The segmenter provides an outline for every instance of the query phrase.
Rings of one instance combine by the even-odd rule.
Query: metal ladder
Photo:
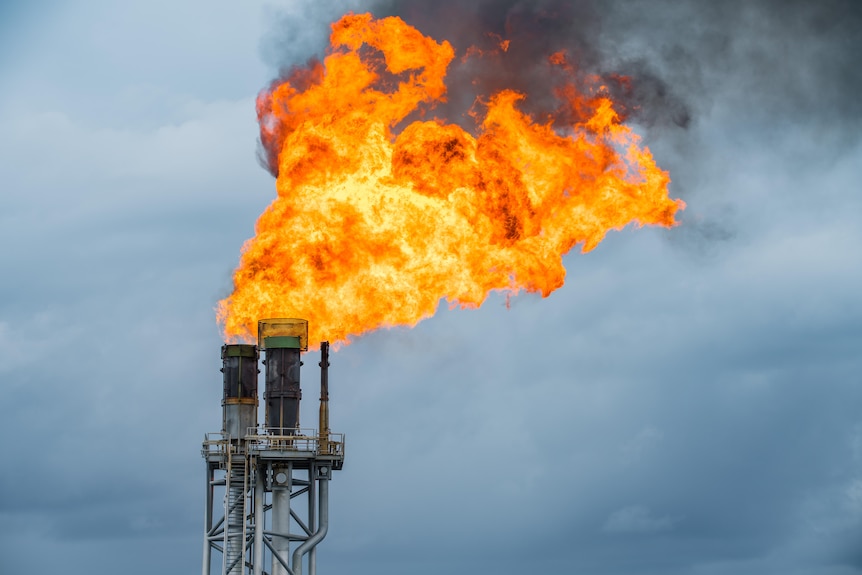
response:
[[[248,459],[243,455],[241,464],[233,461],[233,450],[229,448],[228,452],[224,502],[225,512],[223,567],[222,575],[243,575],[245,564],[244,558],[247,534],[246,529],[248,483]]]

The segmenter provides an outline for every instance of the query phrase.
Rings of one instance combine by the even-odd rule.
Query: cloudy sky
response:
[[[644,106],[637,128],[673,181],[670,194],[688,203],[678,229],[629,229],[612,233],[594,252],[566,256],[567,283],[550,297],[493,295],[480,310],[442,310],[415,328],[375,332],[332,355],[332,428],[347,433],[347,463],[332,483],[332,526],[319,554],[319,572],[364,574],[502,573],[842,575],[862,572],[862,101],[862,12],[851,2],[619,2],[578,5],[561,32],[588,44],[601,67],[636,73]],[[274,196],[274,180],[257,162],[254,97],[280,69],[322,52],[329,23],[349,8],[412,17],[430,33],[445,34],[447,26],[417,2],[240,2],[130,2],[41,0],[0,6],[0,390],[0,573],[114,574],[191,573],[200,571],[204,467],[198,451],[204,433],[220,429],[220,337],[212,308],[231,291],[231,273],[260,213]],[[314,398],[317,357],[305,360],[306,397]],[[448,21],[453,28],[501,21],[477,17]],[[516,2],[484,2],[506,15]]]

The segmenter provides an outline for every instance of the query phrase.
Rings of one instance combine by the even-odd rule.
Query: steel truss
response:
[[[221,575],[302,575],[306,564],[308,575],[316,575],[316,548],[328,532],[329,487],[332,471],[342,468],[344,456],[344,437],[340,434],[318,434],[313,430],[250,429],[244,440],[232,440],[222,434],[210,434],[205,438],[202,453],[206,461],[206,505],[204,523],[203,564],[202,575],[213,575],[213,551],[222,555]]]

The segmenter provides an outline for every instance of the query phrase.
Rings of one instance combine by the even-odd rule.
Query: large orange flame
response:
[[[332,25],[331,48],[323,63],[311,64],[261,94],[258,101],[262,143],[277,150],[277,197],[258,220],[255,237],[245,243],[233,293],[219,303],[218,316],[228,339],[253,339],[258,319],[270,317],[301,317],[309,320],[309,340],[348,343],[349,338],[384,326],[412,325],[434,314],[441,299],[463,307],[481,306],[492,290],[540,292],[545,297],[565,283],[562,256],[580,242],[584,253],[594,248],[608,232],[631,223],[672,226],[683,201],[668,198],[669,178],[622,120],[599,85],[583,94],[571,82],[557,96],[581,118],[563,130],[538,122],[517,109],[523,94],[505,90],[490,97],[477,136],[444,121],[413,121],[396,135],[392,130],[400,121],[446,98],[445,72],[455,53],[448,42],[437,43],[396,17],[375,20],[370,14],[348,15]],[[568,66],[563,54],[548,55],[547,66]]]

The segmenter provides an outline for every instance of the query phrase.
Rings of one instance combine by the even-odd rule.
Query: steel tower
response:
[[[223,424],[221,432],[206,434],[201,452],[206,462],[206,499],[202,575],[212,575],[213,551],[219,551],[222,559],[221,575],[302,575],[306,563],[308,575],[316,575],[316,548],[328,532],[329,484],[333,470],[342,469],[344,457],[344,435],[330,433],[328,407],[328,342],[321,342],[319,430],[301,428],[299,420],[301,393],[300,379],[301,353],[308,348],[308,325],[306,319],[261,319],[258,328],[258,344],[227,344],[222,347],[223,397]],[[265,426],[258,426],[258,363],[260,350],[265,354]],[[217,505],[217,497],[223,493],[223,505]]]

